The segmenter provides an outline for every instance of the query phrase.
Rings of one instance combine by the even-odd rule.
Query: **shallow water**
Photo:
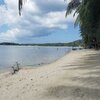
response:
[[[33,67],[37,65],[45,64],[50,63],[60,58],[66,54],[67,53],[71,51],[71,48],[65,47],[42,47],[36,46],[38,47],[30,46],[0,46],[0,69],[10,68],[12,66],[17,62],[19,62],[22,67],[25,66],[33,66]]]

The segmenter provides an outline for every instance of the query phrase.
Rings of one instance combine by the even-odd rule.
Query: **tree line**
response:
[[[76,41],[65,43],[41,43],[43,44],[35,43],[28,43],[30,44],[26,43],[28,44],[24,43],[16,43],[8,42],[4,42],[0,43],[0,45],[4,45],[13,46],[62,46],[75,47],[81,47],[79,46],[83,47],[83,41],[81,40],[76,40]]]

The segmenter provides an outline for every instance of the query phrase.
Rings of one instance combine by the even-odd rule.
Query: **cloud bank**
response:
[[[1,32],[0,33],[0,42],[7,41],[13,42],[15,41],[19,41],[21,39],[26,39],[24,38],[30,39],[36,37],[46,36],[51,34],[55,32],[57,30],[67,30],[68,24],[74,22],[75,18],[73,18],[73,15],[69,15],[66,19],[65,16],[65,12],[67,4],[70,0],[68,0],[65,2],[62,0],[27,0],[23,7],[22,14],[20,17],[18,14],[18,1],[16,0],[5,0],[5,5],[1,5],[0,8],[0,27],[4,26],[8,26],[7,27],[6,31],[5,29]]]

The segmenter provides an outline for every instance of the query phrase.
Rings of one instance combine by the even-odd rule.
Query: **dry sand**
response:
[[[62,58],[53,63],[37,68],[31,69],[23,69],[21,70],[17,73],[13,75],[12,75],[8,73],[4,73],[0,74],[0,100],[100,100],[100,51],[80,50],[82,51],[74,51],[68,54]]]

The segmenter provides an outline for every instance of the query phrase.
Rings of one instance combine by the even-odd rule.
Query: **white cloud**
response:
[[[25,3],[23,7],[24,13],[38,13],[39,11],[39,9],[35,2],[31,1],[33,0],[28,0],[27,3]]]
[[[52,28],[56,28],[63,29],[67,27],[66,22],[67,21],[65,17],[64,18],[65,12],[63,11],[58,11],[54,12],[50,12],[46,14],[43,16],[34,16],[34,19],[38,22],[41,27]]]
[[[0,33],[0,42],[5,41],[16,41],[20,38],[31,37],[41,36],[45,36],[52,33],[54,31],[58,30],[67,29],[68,26],[67,23],[72,22],[76,19],[74,17],[74,20],[72,15],[68,16],[68,18],[65,18],[65,14],[66,4],[63,0],[46,0],[48,1],[42,0],[27,0],[27,4],[26,2],[25,4],[22,11],[22,16],[19,16],[18,13],[18,4],[17,0],[5,0],[6,6],[5,8],[5,5],[0,6],[0,14],[1,12],[0,19],[0,26],[4,25],[4,24],[9,26],[9,29],[5,32]],[[70,0],[67,0],[67,4],[69,1]]]
[[[17,29],[11,29],[13,30],[8,30],[8,31],[4,33],[2,32],[0,35],[0,42],[5,41],[5,42],[9,41],[12,42],[16,40],[16,34],[18,34],[19,30]]]
[[[66,0],[67,4],[72,1],[70,0]]]

